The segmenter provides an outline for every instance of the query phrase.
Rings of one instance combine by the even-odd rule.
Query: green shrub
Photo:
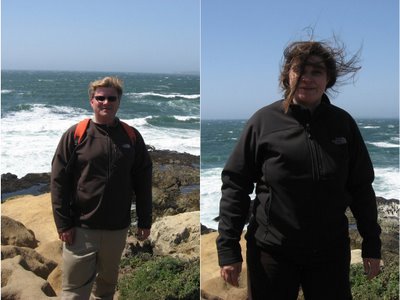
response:
[[[364,270],[362,264],[352,265],[350,272],[350,282],[351,280],[353,299],[356,300],[399,300],[399,265],[397,261],[391,261],[385,266],[384,271],[375,278],[369,281],[364,274]]]
[[[139,263],[139,259],[132,258],[131,263],[132,271],[121,278],[118,285],[120,295],[120,299],[131,299],[152,300],[156,299],[165,300],[185,299],[189,300],[194,299],[198,300],[200,296],[199,280],[200,276],[199,260],[191,263],[186,263],[171,257],[159,257]],[[127,260],[123,264],[127,265]]]

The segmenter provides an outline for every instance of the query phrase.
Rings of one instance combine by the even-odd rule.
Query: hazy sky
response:
[[[1,14],[2,20],[2,69],[57,70],[117,71],[166,73],[185,72],[200,72],[200,0],[116,0],[112,1],[98,0],[71,0],[65,1],[43,0],[2,0]]]
[[[349,52],[354,53],[362,47],[361,59],[362,70],[358,73],[356,82],[340,87],[339,94],[331,99],[333,103],[347,110],[355,117],[398,117],[399,109],[399,13],[398,0],[377,1],[373,0],[339,0],[335,1],[305,0],[267,1],[261,0],[243,1],[221,0],[201,0],[201,30],[202,34],[201,71],[201,113],[203,119],[222,118],[248,118],[259,108],[282,97],[278,84],[279,71],[283,51],[290,41],[309,38],[307,27],[314,27],[314,40],[331,38],[335,34],[345,43]]]

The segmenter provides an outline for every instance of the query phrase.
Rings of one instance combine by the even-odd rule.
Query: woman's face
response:
[[[295,69],[297,68],[292,67],[289,72],[289,83],[291,88],[295,88],[294,101],[295,103],[300,104],[312,109],[319,105],[321,101],[322,95],[324,94],[329,79],[327,73],[325,64],[321,58],[317,56],[310,56],[304,64],[303,70]]]

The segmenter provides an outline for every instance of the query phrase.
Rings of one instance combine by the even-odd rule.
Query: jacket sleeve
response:
[[[371,160],[360,132],[354,119],[351,124],[354,134],[352,144],[350,166],[350,171],[348,185],[348,189],[352,197],[352,202],[350,208],[357,222],[357,227],[360,234],[363,239],[362,246],[362,257],[367,258],[381,258],[381,242],[380,237],[381,229],[377,220],[377,207],[375,194],[372,185],[374,178],[374,172]]]
[[[138,227],[145,229],[150,229],[152,222],[152,162],[149,154],[146,148],[145,142],[139,132],[135,129],[136,137],[135,162],[132,171],[132,183],[133,187],[136,197],[136,211],[138,219]]]
[[[68,230],[74,226],[72,217],[70,211],[70,207],[73,190],[73,186],[72,173],[68,171],[67,165],[73,163],[74,140],[73,137],[74,130],[71,129],[64,133],[60,140],[52,161],[51,176],[51,197],[53,214],[58,233]]]
[[[254,188],[255,177],[257,173],[255,160],[256,158],[257,141],[253,126],[248,123],[227,162],[222,172],[222,196],[220,201],[218,230],[219,235],[216,241],[218,254],[219,265],[222,266],[244,261],[241,254],[240,239],[241,235],[249,209],[250,203],[250,195]]]

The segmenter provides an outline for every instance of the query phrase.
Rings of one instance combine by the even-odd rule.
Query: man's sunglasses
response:
[[[106,100],[107,98],[108,102],[114,102],[119,98],[116,96],[107,96],[109,97],[101,96],[94,96],[95,100],[100,101],[98,102],[102,102]]]

